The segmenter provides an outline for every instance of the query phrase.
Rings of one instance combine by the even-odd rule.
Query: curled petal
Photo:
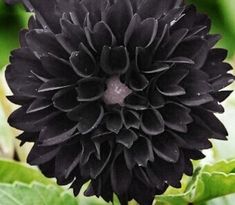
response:
[[[164,121],[160,113],[156,110],[148,109],[150,110],[145,110],[142,115],[141,125],[141,129],[148,135],[157,135],[163,132],[164,130]]]
[[[148,101],[145,97],[135,93],[133,93],[131,94],[125,98],[124,103],[126,107],[136,110],[143,110],[147,109],[148,105]]]
[[[69,119],[74,120],[72,121],[78,122],[77,128],[80,133],[85,134],[89,133],[99,125],[102,119],[104,114],[104,110],[103,107],[95,103],[85,103],[80,105],[79,105],[76,107],[71,111],[68,114]]]
[[[76,52],[73,52],[70,58],[70,61],[74,70],[77,74],[78,76],[83,77],[88,77],[93,75],[96,71],[96,65],[95,60],[91,53],[89,51],[85,46],[81,45],[80,48],[80,50]]]
[[[122,46],[113,48],[107,47],[109,46],[104,46],[102,51],[101,58],[101,66],[104,71],[108,74],[113,75],[118,74],[122,74],[126,72],[129,67],[130,63],[128,52],[126,48]]]
[[[102,97],[102,96],[104,92],[104,87],[105,87],[104,83],[101,79],[97,78],[87,78],[79,81],[76,87],[77,93],[77,100],[81,102],[84,101],[94,101]]]

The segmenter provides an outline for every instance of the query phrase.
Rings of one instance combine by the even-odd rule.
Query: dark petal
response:
[[[83,79],[79,81],[76,87],[77,93],[77,100],[80,101],[94,101],[102,97],[102,96],[104,92],[105,87],[104,83],[101,79],[97,78],[86,78],[88,79]]]
[[[192,29],[194,25],[194,23],[196,19],[196,7],[194,5],[190,5],[185,8],[184,15],[176,22],[175,23],[172,28],[173,30],[177,30],[183,28]],[[199,25],[201,25],[200,23]]]
[[[72,53],[73,51],[78,50],[80,43],[86,43],[86,39],[84,31],[80,25],[76,25],[67,20],[63,19],[61,19],[60,22],[62,30],[62,32],[61,34],[57,34],[56,37],[57,39],[60,43],[65,49],[68,53]]]
[[[179,101],[184,104],[191,107],[202,105],[213,101],[213,97],[209,94],[202,94],[198,95],[186,95],[179,97]]]
[[[191,159],[195,160],[199,160],[205,158],[205,155],[200,151],[192,149],[183,149],[184,154]]]
[[[163,135],[153,136],[152,140],[154,152],[161,158],[166,161],[172,163],[176,163],[178,160],[180,156],[180,152],[178,147],[176,141],[166,133],[161,134]]]
[[[56,0],[57,4],[57,5],[61,11],[68,13],[72,11],[73,11],[73,10],[76,5],[75,2],[76,4],[76,0],[69,0],[65,2],[66,1],[60,0]]]
[[[116,134],[119,133],[119,132],[123,125],[122,116],[121,118],[121,113],[119,112],[115,112],[108,114],[108,115],[106,119],[106,128],[110,131],[116,133]]]
[[[214,81],[213,80],[212,86],[214,91],[217,91],[222,89],[226,87],[234,82],[235,78],[232,74],[226,74],[222,76]]]
[[[38,165],[43,164],[49,161],[55,157],[58,153],[60,149],[60,147],[56,146],[49,147],[45,148],[46,147],[41,147],[37,144],[34,144],[34,145],[31,150],[28,156],[27,161],[30,165]]]
[[[202,69],[209,75],[211,81],[212,80],[216,79],[218,78],[225,74],[229,71],[233,69],[231,65],[227,63],[219,62],[217,63],[213,62],[209,62],[205,64]]]
[[[85,138],[81,141],[80,139],[82,146],[81,160],[80,162],[81,166],[84,166],[87,164],[90,159],[92,155],[93,154],[97,152],[97,149],[94,143],[88,138]],[[87,176],[89,176],[89,173],[87,173],[88,170],[84,167],[84,169],[81,169],[82,173],[82,175]]]
[[[153,73],[158,73],[169,69],[170,67],[170,65],[166,63],[158,62],[154,62],[153,64],[147,67],[142,68],[141,72],[142,71],[144,73],[150,74]]]
[[[25,37],[25,36],[28,31],[27,29],[24,29],[20,30],[19,34],[19,38],[20,46],[23,47],[27,47],[27,43]]]
[[[46,146],[57,145],[69,140],[70,139],[72,138],[76,130],[76,127],[77,123],[73,122],[70,120],[69,120],[64,116],[58,116],[52,121],[54,122],[49,123],[42,129],[40,133],[38,142],[39,142],[41,146]]]
[[[131,170],[135,167],[136,163],[134,160],[134,155],[128,150],[130,149],[124,149],[124,155],[125,161],[129,170]]]
[[[91,76],[96,72],[97,68],[96,63],[94,58],[88,49],[83,45],[81,45],[80,48],[80,50],[76,52],[73,52],[70,58],[70,61],[72,65],[74,70],[77,74],[79,76],[83,77],[87,77]]]
[[[85,103],[78,106],[68,113],[68,117],[72,120],[78,122],[77,128],[82,134],[86,134],[88,133],[97,127],[101,121],[103,117],[104,113],[103,107],[96,103]]]
[[[52,102],[51,101],[47,99],[43,99],[42,97],[42,99],[38,98],[39,99],[35,99],[31,104],[27,110],[27,113],[31,113],[39,111],[47,108],[52,105]]]
[[[37,140],[39,133],[31,132],[24,132],[15,138],[19,139],[21,141],[20,146],[22,146],[27,142],[35,142]]]
[[[170,10],[166,13],[165,14],[159,21],[159,24],[164,25],[164,26],[168,24],[168,25],[173,26],[183,15],[183,13],[185,9],[185,7],[182,7],[178,8],[174,8]]]
[[[151,45],[157,33],[158,23],[154,18],[150,18],[146,19],[141,22],[141,18],[136,14],[132,19],[129,25],[125,34],[125,36],[124,45],[128,47],[130,50],[130,51],[134,52],[136,47],[147,47]]]
[[[61,79],[53,79],[51,80],[50,80],[42,84],[38,90],[38,92],[45,92],[58,90],[70,87],[73,85],[65,80]]]
[[[208,60],[210,62],[220,62],[225,60],[227,56],[228,52],[227,50],[219,48],[213,48],[215,49],[211,49],[209,52],[207,61]]]
[[[42,26],[42,24],[41,26],[39,21],[38,23],[38,21],[33,14],[30,18],[29,16],[28,26],[29,30],[37,29],[40,28],[41,30]]]
[[[11,102],[15,104],[20,105],[28,104],[35,98],[32,98],[20,95],[16,95],[12,96],[6,96],[7,99]]]
[[[208,149],[212,147],[212,143],[208,140],[208,137],[212,135],[211,134],[210,131],[207,130],[203,127],[194,124],[189,126],[189,132],[185,134],[181,134],[181,139],[184,140],[185,144],[182,145],[183,148],[190,149],[195,149],[199,150]]]
[[[101,21],[102,22],[98,22],[94,27],[93,31],[89,31],[87,34],[89,35],[87,37],[91,47],[94,47],[95,51],[96,51],[99,53],[101,53],[103,46],[112,46],[114,45],[116,41],[115,37],[112,32],[110,28],[105,22]]]
[[[185,89],[186,90],[186,94],[183,96],[178,97],[180,101],[181,102],[186,105],[191,106],[196,106],[200,105],[213,101],[213,99],[211,95],[209,94],[212,90],[213,92],[212,86],[207,82],[208,80],[208,75],[200,70],[192,69],[188,75],[183,81],[181,84]]]
[[[157,108],[163,107],[165,104],[165,100],[163,96],[158,90],[156,87],[156,86],[155,82],[151,82],[150,87],[149,85],[148,96],[149,102],[152,107]]]
[[[152,187],[147,186],[139,180],[135,179],[132,183],[129,191],[131,196],[138,202],[138,204],[144,205],[148,205],[153,204],[153,202],[156,192]]]
[[[109,178],[105,177],[109,175],[109,171],[105,170],[102,174],[100,178],[93,180],[92,180],[87,189],[84,193],[85,196],[90,196],[99,195],[107,202],[113,202],[113,189],[112,189],[110,177]]]
[[[49,56],[44,56],[40,58],[40,59],[45,70],[53,76],[55,77],[62,78],[67,78],[71,80],[75,79],[75,74],[71,66],[68,62],[61,58],[59,58],[51,54],[47,55]]]
[[[125,98],[124,102],[125,106],[131,109],[138,110],[144,110],[148,108],[148,101],[145,97],[135,93],[133,93],[131,94]]]
[[[142,1],[142,2],[139,7],[137,12],[141,17],[143,19],[150,17],[154,17],[154,18],[158,19],[165,14],[165,12],[169,10],[169,9],[174,7],[174,5],[172,5],[172,2],[176,3],[174,2],[176,1],[168,0],[157,0],[159,1],[153,0],[145,0],[147,1]]]
[[[181,69],[177,67],[173,68],[175,69],[171,69],[163,74],[164,75],[161,75],[157,82],[159,92],[167,96],[175,96],[184,95],[185,93],[185,89],[180,85],[179,84],[187,75],[189,71],[186,69]]]
[[[138,181],[139,180],[144,184],[147,186],[152,187],[153,185],[148,175],[147,175],[145,170],[146,170],[145,168],[141,167],[137,167],[133,170],[134,172],[134,174],[137,179],[138,177]]]
[[[214,93],[211,95],[217,100],[220,102],[222,102],[231,95],[233,91],[222,91]]]
[[[166,185],[164,181],[161,179],[160,178],[157,174],[155,174],[151,168],[150,168],[146,170],[148,176],[151,180],[152,184],[154,184],[157,189],[161,190],[161,192],[164,192],[165,188],[166,190]]]
[[[130,129],[122,129],[118,134],[116,137],[116,142],[121,144],[128,148],[128,149],[132,147],[133,143],[138,139],[138,137],[135,132]]]
[[[82,0],[82,4],[84,4],[86,6],[87,10],[89,13],[89,17],[92,25],[96,24],[97,22],[101,20],[102,17],[102,13],[104,9],[108,6],[108,1],[100,0],[96,0],[95,2],[92,0]]]
[[[51,178],[55,177],[54,176],[55,170],[55,164],[54,166],[55,162],[55,158],[53,158],[53,159],[45,163],[41,164],[38,166],[41,171],[42,172],[44,176]]]
[[[180,104],[176,103],[167,103],[160,111],[164,119],[165,125],[170,128],[176,131],[183,132],[187,132],[187,125],[193,121],[192,117],[190,115],[190,109],[187,108]]]
[[[185,40],[189,40],[192,39],[196,36],[204,36],[204,32],[207,33],[207,29],[209,29],[205,26],[201,25],[197,26],[195,26],[191,29],[189,31],[185,39]]]
[[[165,181],[164,182],[176,188],[180,188],[181,186],[181,185],[180,181],[183,175],[184,167],[184,156],[180,153],[181,154],[178,161],[175,163],[169,163],[164,160],[161,159],[156,157],[156,162],[151,164],[152,168],[152,170],[156,176],[157,176],[161,179]]]
[[[41,56],[46,55],[49,53],[51,53],[59,57],[66,59],[69,57],[68,54],[61,46],[57,41],[54,35],[50,32],[45,30],[40,29],[36,29],[31,31],[26,34],[26,40],[31,50],[37,53],[37,55]]]
[[[18,69],[21,64],[12,64],[8,65],[5,73],[6,77],[6,79],[10,88],[14,95],[23,96],[31,98],[39,96],[38,95],[37,90],[41,85],[42,83],[43,82],[38,79],[35,76],[32,72],[25,70],[25,71],[22,69]],[[22,65],[24,66],[24,68],[29,66],[26,65]],[[21,70],[22,74],[20,74],[19,70]]]
[[[14,65],[12,69],[14,69],[14,73],[18,75],[19,78],[19,76],[26,77],[30,74],[31,75],[34,73],[45,78],[49,77],[50,76],[43,68],[40,61],[29,48],[20,48],[11,52],[10,61],[12,65]],[[20,69],[17,68],[21,67],[20,68]]]
[[[110,27],[112,31],[117,39],[118,43],[123,43],[124,40],[123,37],[131,19],[133,14],[132,8],[131,4],[129,0],[117,0],[109,9],[105,15],[105,20]]]
[[[190,59],[186,57],[176,57],[172,58],[165,60],[160,61],[163,63],[167,63],[182,64],[195,64],[193,63],[195,62]]]
[[[203,107],[203,108],[214,113],[224,113],[225,110],[224,109],[222,105],[220,104],[215,100],[216,101],[209,102],[201,106]]]
[[[194,112],[194,114],[198,116],[200,119],[202,124],[207,128],[213,133],[213,136],[207,136],[210,137],[217,139],[225,140],[228,135],[228,133],[225,127],[213,113],[206,111],[202,109],[196,109]]]
[[[157,135],[163,132],[164,130],[164,121],[160,113],[156,110],[149,109],[144,111],[143,112],[141,120],[141,129],[148,135]]]
[[[140,121],[138,113],[135,112],[130,110],[123,110],[122,114],[123,122],[126,128],[128,129],[132,127],[133,128],[139,129],[140,123]]]
[[[142,0],[130,0],[131,4],[132,4],[133,12],[134,13],[136,13],[136,11],[140,4]]]
[[[214,34],[212,35],[208,35],[204,38],[207,40],[209,48],[211,48],[215,46],[218,41],[222,38],[222,36],[218,34]]]
[[[112,187],[114,192],[118,194],[118,195],[127,193],[128,190],[132,179],[132,175],[130,170],[127,167],[123,156],[121,155],[115,157],[111,167],[111,181]]]
[[[166,38],[169,37],[169,32],[170,34],[169,30],[169,28],[170,30],[169,25],[165,25],[161,27],[161,25],[159,25],[158,31],[156,36],[155,43],[156,45],[154,47],[154,52],[157,53],[158,49],[159,49],[161,44],[163,44]]]
[[[118,74],[122,74],[126,72],[129,67],[130,63],[128,52],[126,48],[122,46],[118,47],[111,48],[107,46],[104,46],[102,51],[100,63],[103,70],[107,73],[113,75]]]
[[[56,0],[52,0],[49,2],[46,0],[36,1],[38,0],[24,0],[23,2],[26,7],[31,11],[33,11],[36,15],[36,17],[40,23],[45,29],[48,28],[54,32],[57,33],[59,33],[61,29],[60,30],[59,20],[62,15],[62,13],[55,7],[56,3]]]
[[[71,146],[65,146],[62,148],[60,150],[56,156],[55,165],[55,175],[58,180],[63,179],[67,179],[71,173],[76,167],[78,164],[80,160],[81,147],[77,144],[75,144]]]
[[[89,179],[87,178],[82,177],[81,175],[77,173],[76,179],[74,181],[71,185],[70,188],[74,189],[73,190],[74,195],[77,196],[79,194],[82,187],[85,183],[89,181]]]
[[[153,58],[152,56],[152,52],[149,48],[145,48],[137,47],[136,50],[135,54],[136,60],[136,64],[142,73],[143,72],[146,70],[148,74],[148,71],[149,69],[151,74],[151,70],[156,70],[155,68],[151,69],[152,68],[148,68],[152,65]]]
[[[177,47],[182,41],[187,34],[188,33],[188,29],[179,29],[181,30],[174,31],[174,32],[170,37],[168,41],[162,48],[157,51],[160,52],[159,56],[163,56],[164,59],[168,59],[170,57]]]
[[[154,159],[153,150],[152,145],[149,139],[144,137],[139,137],[138,140],[135,141],[133,145],[128,151],[128,154],[129,156],[130,154],[134,161],[138,166],[147,167],[148,162],[151,161],[151,163]]]
[[[8,122],[11,126],[21,130],[23,130],[27,132],[35,132],[40,131],[41,127],[48,122],[48,121],[53,119],[59,113],[52,108],[48,108],[41,111],[36,112],[27,114],[27,107],[23,106],[15,111],[11,114],[8,120]]]
[[[63,112],[68,112],[70,111],[80,103],[77,100],[77,93],[75,89],[73,88],[71,89],[63,89],[59,91],[54,95],[52,99],[54,107],[62,111]]]
[[[92,179],[98,179],[99,175],[101,175],[101,174],[104,170],[108,164],[110,162],[113,151],[112,152],[113,148],[112,145],[105,143],[106,144],[102,144],[100,148],[100,159],[98,160],[94,155],[94,153],[91,157],[88,163],[90,163],[90,174]]]
[[[145,89],[147,87],[149,82],[148,81],[146,77],[138,71],[135,69],[133,69],[129,74],[127,78],[128,78],[129,87],[133,90],[136,91],[141,91]]]
[[[181,83],[183,87],[184,87],[186,91],[186,95],[189,96],[198,96],[210,93],[212,90],[211,85],[207,82],[203,80],[197,80],[197,79],[190,81],[186,78],[185,81],[184,81]]]
[[[180,44],[176,49],[172,55],[174,57],[183,56],[181,57],[186,57],[194,61],[194,63],[193,68],[198,69],[200,69],[204,64],[206,60],[208,53],[209,49],[208,45],[206,41],[200,38],[193,38],[195,39],[185,41]]]
[[[187,176],[192,176],[193,174],[194,169],[193,171],[193,165],[190,159],[187,159],[185,156],[185,161],[184,162],[185,164],[184,167],[185,165],[184,172]]]
[[[70,12],[70,16],[72,21],[75,25],[78,25],[83,26],[84,24],[87,13],[88,12],[87,9],[84,4],[80,1],[75,1],[74,11]],[[66,3],[68,2],[63,2]]]

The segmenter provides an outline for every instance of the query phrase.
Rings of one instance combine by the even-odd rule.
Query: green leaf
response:
[[[1,159],[3,160],[0,160],[0,183],[13,183],[16,181],[23,182],[21,183],[29,184],[34,181],[37,181],[41,183],[46,185],[50,184],[54,184],[56,183],[52,180],[48,179],[42,175],[38,169],[36,169],[32,168],[25,164],[13,161],[9,161],[5,160]]]
[[[27,27],[26,20],[27,18],[28,20],[29,15],[26,11],[21,4],[17,5],[13,5],[9,6],[7,5],[2,1],[0,1],[0,35],[0,69],[9,62],[10,51],[18,47],[19,47],[19,33],[20,29]]]
[[[228,195],[229,194],[235,193],[235,160],[230,160],[228,161],[223,161],[216,163],[212,165],[207,165],[202,169],[197,171],[189,184],[188,188],[186,189],[184,193],[175,195],[165,195],[157,197],[157,205],[187,205],[191,203],[200,205],[212,199]]]
[[[35,182],[29,185],[27,184],[17,182],[13,184],[0,184],[0,204],[3,205],[57,205],[78,205],[78,203],[74,197],[68,193],[66,192],[62,192],[57,186],[40,184]]]

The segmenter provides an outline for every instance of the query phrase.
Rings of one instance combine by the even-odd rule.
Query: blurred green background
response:
[[[27,145],[19,149],[18,141],[13,137],[17,135],[17,131],[9,127],[7,123],[7,118],[9,114],[15,107],[6,100],[5,95],[9,94],[9,91],[6,85],[4,77],[4,68],[8,63],[10,51],[19,46],[18,39],[18,33],[20,29],[27,27],[27,21],[30,14],[26,13],[24,7],[19,4],[11,6],[4,3],[3,0],[0,0],[0,158],[17,160],[20,161],[25,162],[26,156],[31,145]],[[235,65],[235,0],[189,0],[186,2],[195,4],[198,10],[209,15],[212,20],[212,28],[211,32],[222,34],[223,38],[217,46],[225,48],[229,51],[228,61],[234,65]],[[211,151],[206,151],[207,158],[199,164],[204,164],[209,162],[212,163],[222,159],[228,159],[235,158],[235,95],[234,93],[224,105],[226,112],[221,116],[217,116],[222,120],[229,132],[228,142],[220,142],[214,141],[214,149]],[[229,196],[224,197],[214,200],[208,202],[207,205],[234,205],[235,196],[234,194]],[[80,196],[79,200],[79,204],[104,204],[104,203],[93,198],[88,200]],[[1,164],[0,166],[0,183],[1,181]]]

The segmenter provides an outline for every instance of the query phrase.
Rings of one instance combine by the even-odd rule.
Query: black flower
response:
[[[222,113],[224,110],[220,103],[228,97],[231,92],[222,89],[234,81],[234,76],[227,72],[233,68],[227,63],[223,62],[227,54],[226,50],[213,47],[221,36],[208,34],[211,22],[206,15],[197,13],[194,6],[186,6],[179,0],[49,0],[23,0],[25,6],[36,14],[29,19],[29,30],[21,30],[20,37],[21,48],[12,52],[11,62],[6,71],[6,79],[14,95],[8,99],[21,106],[9,118],[10,125],[24,131],[18,138],[24,143],[33,141],[34,145],[28,157],[28,162],[32,165],[38,165],[44,174],[49,177],[56,177],[59,184],[71,184],[75,194],[79,193],[81,186],[89,180],[90,184],[85,193],[88,196],[100,196],[107,201],[112,201],[114,192],[118,197],[122,205],[133,199],[144,205],[150,205],[156,194],[162,194],[168,186],[179,187],[182,174],[192,175],[193,169],[191,161],[203,158],[201,150],[211,148],[210,138],[225,140],[227,133],[222,123],[215,117],[214,113]]]

